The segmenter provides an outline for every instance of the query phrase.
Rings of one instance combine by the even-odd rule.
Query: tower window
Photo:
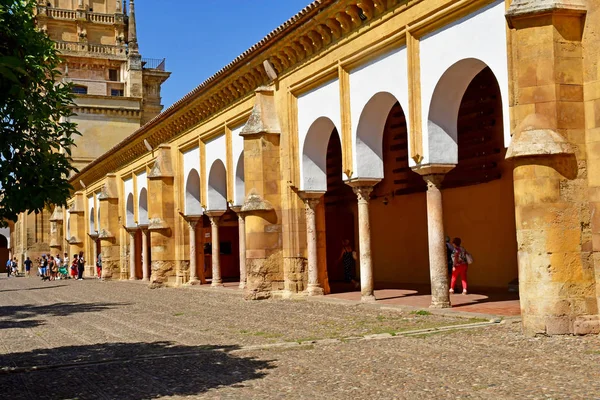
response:
[[[88,92],[88,90],[86,86],[73,86],[72,88],[72,92],[76,94],[87,94]]]
[[[118,70],[114,69],[109,69],[109,81],[118,81]]]

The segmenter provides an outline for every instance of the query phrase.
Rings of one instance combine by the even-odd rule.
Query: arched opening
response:
[[[89,233],[93,233],[92,234],[96,232],[95,223],[95,212],[94,207],[91,207],[89,213]]]
[[[243,205],[245,198],[245,193],[244,160],[244,152],[242,152],[239,157],[236,167],[235,171],[235,198],[234,200],[236,205]]]
[[[383,178],[375,187],[370,198],[373,270],[376,289],[401,289],[402,293],[394,293],[394,295],[404,295],[417,292],[428,292],[430,282],[428,252],[427,220],[425,195],[426,185],[424,180],[409,167],[409,142],[406,115],[399,102],[386,98],[386,108],[379,108],[378,112],[382,115],[376,121],[385,120],[377,125],[380,131],[372,130],[371,135],[380,140]],[[375,111],[366,107],[363,113]]]
[[[219,218],[219,236],[221,276],[226,287],[231,287],[235,288],[239,286],[240,273],[239,268],[239,240],[238,217],[232,210],[228,210]],[[198,272],[203,268],[205,279],[212,280],[212,258],[214,255],[212,249],[212,230],[209,218],[204,214],[197,226],[196,238],[197,260],[197,266]]]
[[[464,247],[473,255],[475,262],[468,269],[469,292],[486,294],[489,300],[496,296],[500,298],[516,299],[516,294],[512,297],[507,293],[509,289],[516,290],[518,281],[517,250],[512,170],[505,160],[503,113],[501,93],[497,80],[490,68],[485,67],[475,75],[466,88],[459,104],[456,127],[458,148],[457,157],[457,166],[449,172],[443,182],[444,225],[448,235],[461,238]],[[460,290],[460,283],[454,290]]]
[[[327,191],[327,150],[328,144],[331,134],[336,128],[332,121],[328,118],[324,117],[320,117],[313,123],[309,129],[304,142],[301,172],[301,190],[310,191]]]
[[[208,210],[227,210],[227,179],[225,166],[220,159],[215,160],[210,169],[208,184],[208,204],[207,206]]]
[[[189,173],[186,181],[185,192],[185,211],[186,215],[201,215],[203,211],[202,209],[200,195],[200,177],[196,169],[191,169]]]
[[[356,244],[358,243],[355,227],[357,219],[357,200],[352,188],[343,182],[342,169],[342,147],[337,130],[334,128],[330,134],[328,143],[326,147],[326,186],[327,190],[322,201],[324,205],[324,222],[321,217],[322,212],[320,203],[317,212],[317,228],[320,233],[324,230],[326,241],[326,256],[327,276],[332,294],[357,290],[348,277],[348,274],[358,280],[359,267],[356,261],[353,271],[346,271],[343,260],[341,258],[344,240],[348,240],[350,248],[358,251]]]
[[[461,106],[461,102],[467,88],[471,83],[474,77],[487,67],[485,63],[477,59],[469,58],[460,61],[452,65],[442,76],[436,86],[430,104],[427,125],[428,163],[453,164],[458,163],[458,132],[457,123],[459,110]]]
[[[126,226],[128,227],[132,227],[135,225],[134,216],[134,202],[133,195],[134,194],[130,193],[127,198],[126,207]]]
[[[5,236],[0,234],[0,272],[6,272],[6,265],[9,258],[8,240]]]
[[[139,219],[138,224],[143,225],[148,225],[148,197],[146,188],[142,188],[139,194],[138,209],[138,215]]]
[[[384,151],[383,138],[390,111],[395,105],[399,105],[396,99],[392,94],[385,92],[381,92],[374,95],[366,104],[361,114],[357,128],[356,141],[356,176],[363,178],[371,178],[382,179],[384,176]],[[401,120],[406,125],[406,119]]]

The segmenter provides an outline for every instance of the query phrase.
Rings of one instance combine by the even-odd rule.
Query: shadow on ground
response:
[[[75,314],[104,311],[105,310],[128,305],[130,303],[86,303],[63,302],[47,305],[36,305],[26,304],[15,306],[4,306],[0,307],[0,329],[19,328],[32,328],[44,324],[44,320],[40,319],[31,319],[42,317],[56,317],[67,316]]]
[[[0,386],[3,398],[18,399],[147,399],[165,396],[188,396],[197,395],[214,388],[240,386],[246,381],[263,378],[269,369],[274,369],[273,361],[265,361],[250,357],[239,357],[231,353],[238,346],[188,346],[176,345],[170,342],[149,343],[113,343],[34,350],[29,352],[0,355]]]

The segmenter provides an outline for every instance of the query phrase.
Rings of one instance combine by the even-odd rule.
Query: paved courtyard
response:
[[[0,398],[17,399],[278,398],[388,399],[459,398],[600,399],[600,337],[523,337],[518,323],[489,323],[485,320],[431,314],[425,311],[401,312],[390,308],[303,300],[247,302],[235,291],[204,288],[178,289],[149,289],[141,282],[102,282],[95,280],[43,282],[36,278],[3,278],[0,283]]]

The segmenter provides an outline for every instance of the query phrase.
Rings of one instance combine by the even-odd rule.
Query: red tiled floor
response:
[[[520,310],[518,294],[505,291],[473,288],[473,292],[466,295],[458,294],[451,294],[451,300],[453,308],[459,311],[507,316],[516,316],[520,315]],[[374,293],[378,304],[402,305],[426,308],[430,306],[431,298],[429,287],[413,285],[401,285],[407,288],[376,289]],[[357,301],[360,301],[360,291],[347,291],[339,293],[342,290],[349,290],[349,288],[343,286],[332,284],[332,291],[339,292],[328,295],[328,297]]]

